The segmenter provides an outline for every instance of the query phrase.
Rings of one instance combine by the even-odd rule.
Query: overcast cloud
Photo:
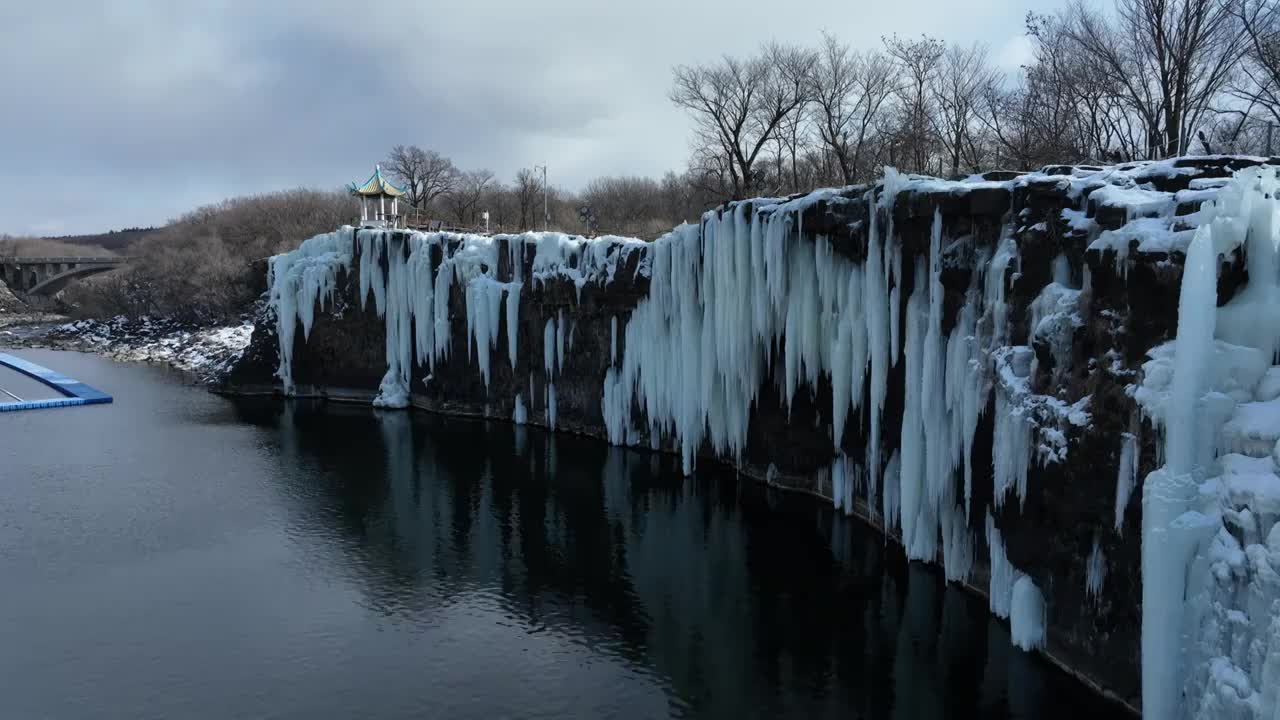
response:
[[[547,162],[552,183],[573,190],[597,174],[659,174],[683,166],[688,153],[689,122],[665,99],[672,65],[712,61],[722,53],[747,53],[767,39],[814,44],[823,28],[860,47],[878,46],[881,35],[926,33],[955,42],[986,41],[996,62],[1013,69],[1029,55],[1021,24],[1027,9],[1052,9],[1047,0],[954,0],[805,2],[799,11],[781,11],[787,4],[754,0],[647,0],[640,2],[557,0],[514,2],[385,0],[371,4],[325,0],[174,2],[114,0],[110,2],[2,3],[0,19],[0,232],[31,234],[89,233],[128,226],[159,224],[197,205],[236,195],[300,186],[334,188],[365,175],[394,143],[416,144],[443,152],[464,168],[487,167],[508,182],[518,168]]]

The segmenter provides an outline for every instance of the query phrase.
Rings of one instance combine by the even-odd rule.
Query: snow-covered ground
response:
[[[201,328],[148,318],[130,320],[121,316],[106,321],[82,320],[73,322],[14,325],[0,328],[0,346],[34,346],[90,352],[119,361],[161,363],[190,373],[202,382],[213,381],[230,368],[248,346],[254,327],[249,321],[227,326]]]

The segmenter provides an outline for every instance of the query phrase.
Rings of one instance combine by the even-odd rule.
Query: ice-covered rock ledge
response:
[[[1277,357],[1274,169],[1258,158],[1214,157],[1092,168],[1061,167],[948,181],[888,172],[878,184],[729,204],[651,244],[620,238],[585,239],[551,233],[488,237],[342,228],[271,260],[269,307],[226,389],[369,398],[376,404],[503,418],[681,454],[687,472],[706,459],[732,463],[749,475],[830,498],[836,510],[863,516],[901,542],[910,558],[939,564],[947,578],[986,593],[993,613],[1010,621],[1010,642],[1043,653],[1133,708],[1144,702],[1153,717],[1268,717],[1277,710],[1272,597],[1271,530],[1280,507],[1273,451],[1280,427]]]

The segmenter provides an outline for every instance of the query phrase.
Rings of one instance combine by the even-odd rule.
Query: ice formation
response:
[[[1032,425],[1021,409],[1028,393],[1021,378],[997,383],[992,352],[1007,336],[1006,271],[1018,262],[1015,243],[1003,241],[987,276],[975,273],[965,306],[953,328],[943,333],[942,255],[949,244],[966,240],[946,237],[940,212],[933,217],[929,256],[906,268],[892,225],[894,197],[923,180],[889,173],[882,187],[855,200],[822,192],[793,200],[740,203],[704,216],[700,226],[686,225],[654,243],[651,288],[624,326],[625,351],[606,375],[602,396],[609,439],[616,444],[636,443],[632,407],[640,410],[650,436],[673,437],[689,473],[703,445],[722,457],[739,458],[744,449],[750,414],[769,372],[780,379],[784,403],[790,405],[798,391],[814,392],[821,376],[831,378],[833,454],[838,456],[829,472],[836,507],[852,513],[856,501],[864,502],[891,527],[899,527],[910,558],[942,562],[948,579],[966,580],[974,564],[975,542],[968,520],[972,480],[971,453],[979,419],[994,389],[1001,419],[995,440],[997,472],[1023,498],[1031,452]],[[866,261],[858,264],[835,252],[824,235],[801,241],[803,211],[819,201],[868,203],[870,223]],[[881,451],[882,418],[890,367],[905,362],[905,406],[894,472],[889,472]],[[857,458],[840,452],[849,418],[860,417],[868,402],[871,438]],[[897,299],[910,271],[913,289],[901,311]]]
[[[1137,446],[1136,436],[1130,433],[1122,433],[1121,448],[1118,465],[1115,500],[1115,517],[1114,526],[1117,531],[1123,529],[1124,517],[1134,487],[1136,483],[1138,471]]]
[[[1280,434],[1280,414],[1273,411],[1276,352],[1280,345],[1277,254],[1280,179],[1274,168],[1243,170],[1200,210],[1201,221],[1186,251],[1175,341],[1153,349],[1135,398],[1164,434],[1163,465],[1146,477],[1143,489],[1142,567],[1143,589],[1142,638],[1143,710],[1151,717],[1232,718],[1272,718],[1280,707],[1280,578],[1273,569],[1280,564],[1280,530],[1280,490],[1275,443]],[[1239,250],[1247,257],[1248,284],[1218,309],[1218,255]],[[1127,495],[1134,454],[1125,438],[1117,492],[1117,526],[1122,520],[1121,498]]]
[[[986,516],[986,538],[989,550],[989,602],[992,613],[1002,618],[1008,618],[1011,612],[1013,587],[1022,574],[1007,559],[1001,532],[996,527],[989,512]]]
[[[1030,463],[1059,461],[1065,451],[1062,432],[1032,419],[1041,398],[1030,393],[1028,377],[1034,368],[1030,347],[1007,345],[1011,333],[1006,292],[1021,263],[1016,243],[1006,234],[992,250],[946,232],[940,210],[932,216],[928,256],[906,261],[894,224],[894,203],[911,190],[930,192],[938,181],[887,171],[883,184],[855,194],[822,191],[790,200],[760,200],[730,204],[649,244],[615,238],[585,240],[552,233],[491,237],[345,228],[273,260],[273,293],[281,341],[280,378],[292,388],[290,337],[297,320],[306,332],[316,305],[331,298],[338,274],[358,266],[359,298],[385,319],[387,368],[375,405],[401,408],[409,403],[412,368],[432,369],[455,352],[449,297],[456,288],[465,303],[465,355],[487,388],[503,341],[512,367],[518,366],[521,291],[555,277],[571,281],[579,296],[588,282],[606,284],[614,278],[621,258],[642,251],[637,271],[649,274],[649,291],[630,314],[610,318],[609,361],[599,393],[609,441],[619,445],[672,443],[691,473],[702,450],[739,460],[746,446],[749,418],[768,377],[776,378],[785,407],[829,378],[832,390],[830,434],[834,459],[829,474],[836,506],[849,514],[859,505],[900,531],[910,559],[941,562],[949,580],[968,580],[981,544],[973,528],[973,445],[981,415],[994,403],[997,428],[992,442],[998,505],[1015,496],[1025,501]],[[574,321],[558,310],[541,323],[541,387],[531,371],[528,391],[516,399],[512,419],[528,422],[533,398],[541,398],[543,422],[557,426],[557,382],[574,341]],[[868,215],[867,252],[861,263],[835,251],[828,237],[803,233],[802,216],[817,203],[864,203]],[[1070,267],[1059,257],[1052,270],[1058,282],[1038,303],[1034,329],[1061,344],[1062,326],[1074,322],[1079,291],[1069,285]],[[944,323],[943,256],[960,246],[980,255],[955,322]],[[883,417],[891,372],[905,372],[903,422]],[[842,445],[850,424],[865,419],[871,438],[856,454],[845,454]],[[1022,575],[1009,565],[1008,579],[992,600],[993,611],[1008,617],[1013,585]],[[507,271],[499,274],[504,249]]]
[[[1012,593],[1010,616],[1011,637],[1013,644],[1025,650],[1030,650],[1043,646],[1045,631],[1045,605],[1041,591],[1030,577],[1023,575],[1015,582]]]
[[[512,418],[513,422],[519,425],[523,425],[527,423],[528,418],[527,409],[524,403],[522,394],[517,394],[515,398]]]
[[[1101,596],[1105,581],[1107,569],[1105,555],[1100,546],[1099,540],[1096,536],[1093,541],[1092,549],[1086,563],[1086,596],[1096,599]]]
[[[335,232],[316,236],[307,240],[296,250],[270,258],[268,266],[268,282],[270,303],[275,312],[280,361],[277,373],[287,392],[293,392],[292,363],[296,328],[301,324],[305,338],[309,337],[314,321],[316,309],[333,303],[339,271],[349,269],[352,261],[352,243],[354,232],[349,226]]]
[[[386,372],[375,404],[407,406],[412,372],[465,358],[488,391],[504,349],[512,371],[529,372],[510,404],[512,420],[557,426],[557,385],[574,359],[578,317],[552,307],[521,323],[521,299],[553,278],[570,282],[579,303],[586,285],[610,283],[627,257],[649,278],[649,291],[630,312],[609,315],[608,360],[600,379],[601,414],[610,443],[676,448],[688,473],[703,453],[742,460],[752,412],[771,378],[785,410],[830,383],[830,462],[821,480],[839,511],[867,513],[901,535],[908,558],[941,563],[948,580],[969,580],[980,557],[989,565],[989,609],[1010,621],[1012,643],[1029,651],[1046,643],[1046,598],[1030,573],[1011,564],[996,518],[1019,512],[1037,482],[1031,467],[1066,460],[1069,432],[1090,422],[1090,397],[1071,403],[1032,391],[1034,379],[1070,366],[1075,334],[1089,315],[1090,277],[1058,255],[1025,313],[1011,311],[1008,295],[1024,264],[1011,221],[993,244],[950,233],[939,211],[930,219],[927,250],[905,252],[894,224],[896,201],[914,191],[963,193],[999,183],[948,183],[889,171],[877,187],[731,203],[650,243],[614,238],[586,240],[550,232],[498,237],[346,228],[313,238],[270,263],[270,294],[280,345],[279,378],[293,391],[292,359],[298,325],[308,338],[317,309],[333,306],[339,277],[356,269],[360,296],[386,323]],[[1143,706],[1150,717],[1271,717],[1280,692],[1280,507],[1280,313],[1276,170],[1248,169],[1229,181],[1197,181],[1175,194],[1140,186],[1146,176],[1184,173],[1170,162],[1059,179],[1082,207],[1124,209],[1118,229],[1100,231],[1092,211],[1064,209],[1063,224],[1114,259],[1122,275],[1137,253],[1186,253],[1176,340],[1151,349],[1131,397],[1162,434],[1158,468],[1142,481]],[[865,204],[865,253],[840,253],[829,237],[804,229],[802,218],[817,204]],[[1123,534],[1144,448],[1136,421],[1118,440],[1113,513],[1096,532]],[[993,495],[989,503],[974,502],[974,435],[990,408]],[[1249,282],[1218,309],[1218,256],[1234,251],[1246,257]],[[1080,558],[1086,597],[1101,600],[1110,580],[1101,537],[1095,533],[1089,555]],[[943,285],[948,256],[972,257],[967,289]],[[902,384],[901,419],[885,416],[891,376]],[[1201,201],[1200,211],[1174,216]],[[846,444],[851,432],[867,441]]]
[[[507,359],[514,370],[518,362],[520,300],[524,286],[522,259],[529,248],[533,256],[531,282],[542,283],[554,277],[570,280],[579,292],[589,281],[604,285],[613,280],[620,262],[646,249],[640,240],[612,237],[590,240],[554,232],[505,236],[466,235],[377,229],[355,229],[350,226],[306,240],[297,250],[273,257],[269,263],[269,298],[276,315],[280,354],[278,375],[287,392],[293,393],[292,357],[297,325],[309,336],[317,308],[332,304],[339,274],[358,266],[358,295],[363,308],[372,297],[374,310],[385,321],[387,370],[373,404],[378,407],[406,407],[410,402],[410,377],[415,366],[434,370],[436,363],[450,358],[453,329],[449,301],[452,286],[461,288],[465,308],[466,354],[486,386],[490,383],[494,351],[498,349],[504,323]],[[562,316],[548,320],[543,344],[548,382],[545,391],[548,424],[555,422],[555,389],[550,379],[564,362],[567,327]],[[505,278],[499,279],[499,251],[505,244],[509,268]],[[528,418],[522,397],[512,417]],[[647,258],[640,258],[636,272],[648,272]]]

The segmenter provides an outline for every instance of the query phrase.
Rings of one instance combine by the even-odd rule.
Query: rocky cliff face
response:
[[[686,472],[709,460],[731,463],[753,478],[819,495],[877,525],[906,547],[909,558],[940,564],[948,578],[988,595],[992,612],[1010,619],[1014,643],[1044,652],[1100,689],[1136,707],[1142,694],[1142,479],[1162,461],[1159,419],[1137,402],[1149,351],[1175,338],[1184,259],[1197,227],[1210,219],[1200,204],[1215,199],[1233,172],[1266,161],[1247,158],[1188,158],[1100,169],[1061,167],[1028,174],[996,174],[954,182],[891,173],[878,185],[730,204],[652,244],[609,238],[586,240],[553,234],[486,237],[343,229],[272,260],[270,319],[259,322],[249,351],[227,380],[228,391],[264,390],[371,399],[377,404],[501,418],[682,454]],[[1243,247],[1221,246],[1216,303],[1228,303],[1250,281]]]

